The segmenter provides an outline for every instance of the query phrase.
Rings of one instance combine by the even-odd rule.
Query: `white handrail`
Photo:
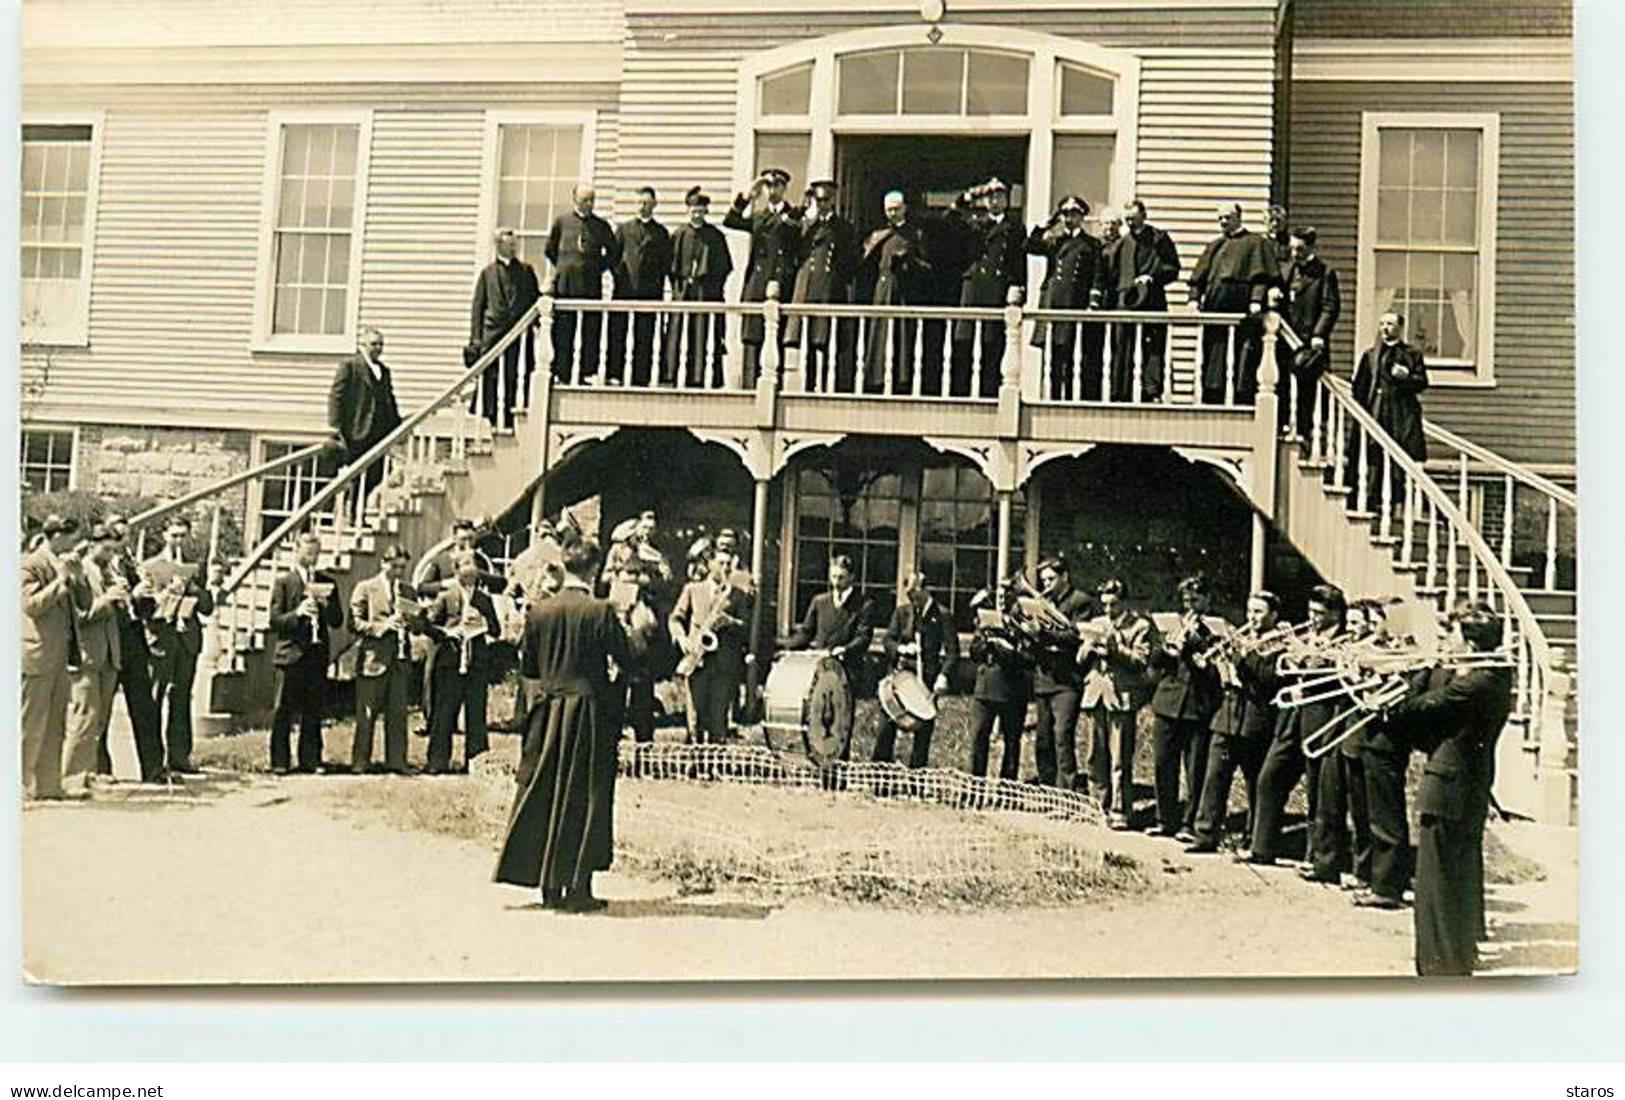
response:
[[[1489,449],[1456,434],[1424,417],[1423,425],[1426,436],[1491,467],[1492,472],[1508,476],[1571,509],[1577,508],[1577,494]]]

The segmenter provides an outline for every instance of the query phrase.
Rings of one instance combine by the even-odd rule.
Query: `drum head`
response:
[[[937,709],[930,690],[918,676],[906,670],[896,670],[882,680],[878,690],[878,698],[889,719],[904,732],[913,732],[937,717]]]
[[[824,658],[818,662],[806,700],[805,719],[805,741],[809,756],[815,763],[824,764],[843,758],[851,737],[854,718],[854,706],[845,670],[839,662],[831,658]]]

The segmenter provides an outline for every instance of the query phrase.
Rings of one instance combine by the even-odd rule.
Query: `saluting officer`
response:
[[[1012,287],[1025,289],[1026,260],[1025,255],[1026,234],[1017,220],[1009,214],[1009,186],[996,178],[960,194],[951,213],[960,225],[972,261],[962,276],[959,303],[962,307],[1005,308]],[[979,337],[981,360],[979,396],[996,397],[1001,384],[1005,338],[1003,322],[960,320],[954,324],[951,375],[952,393],[957,396],[970,396],[974,366],[974,346]],[[971,210],[979,202],[983,209]]]
[[[723,220],[723,226],[750,234],[750,247],[740,302],[761,302],[766,300],[769,284],[777,282],[781,298],[792,289],[800,247],[802,210],[785,202],[785,191],[791,177],[783,168],[769,168],[762,172],[747,191],[741,190]],[[765,321],[760,314],[746,314],[742,319],[740,338],[744,346],[746,384],[754,386],[760,367],[761,348],[765,337]]]
[[[835,210],[837,186],[832,180],[818,180],[808,187],[809,202],[804,215],[792,301],[799,303],[849,303],[852,283],[860,259],[856,232],[850,222]],[[785,319],[785,345],[793,347],[803,347],[805,383],[809,390],[820,391],[832,385],[840,391],[851,390],[855,344],[855,320],[792,316]],[[835,371],[829,371],[832,331],[835,338]]]
[[[1046,257],[1046,272],[1038,294],[1040,309],[1079,310],[1101,307],[1105,285],[1105,269],[1101,244],[1083,229],[1090,206],[1078,195],[1067,195],[1047,224],[1033,228],[1026,242],[1027,252]],[[1046,350],[1049,380],[1049,395],[1052,400],[1070,400],[1074,397],[1073,378],[1080,325],[1076,322],[1039,323],[1035,325],[1031,345]],[[1083,324],[1082,396],[1086,400],[1099,400],[1104,328],[1103,324]]]

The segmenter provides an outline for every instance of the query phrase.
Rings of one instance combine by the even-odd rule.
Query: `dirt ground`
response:
[[[1411,974],[1411,915],[1354,909],[1337,888],[1305,884],[1288,868],[1257,870],[1220,857],[1187,857],[1171,842],[1079,825],[1036,826],[1135,861],[1148,885],[1050,906],[977,910],[869,905],[813,896],[728,892],[685,897],[672,882],[615,871],[599,877],[608,913],[585,918],[542,911],[527,892],[489,883],[494,854],[483,821],[447,829],[443,808],[477,803],[479,778],[284,777],[241,770],[264,746],[242,737],[199,749],[209,773],[173,790],[119,783],[88,804],[32,806],[23,813],[24,969],[37,982],[119,984],[641,979],[1398,976]],[[1494,834],[1513,851],[1540,864],[1545,879],[1490,887],[1486,974],[1571,970],[1577,961],[1578,848],[1576,831],[1498,824]],[[402,805],[436,818],[421,828],[400,821]],[[688,787],[676,801],[704,798],[704,787]],[[652,792],[629,781],[628,801]],[[840,797],[787,790],[784,798]],[[397,784],[399,793],[379,798],[379,784]]]

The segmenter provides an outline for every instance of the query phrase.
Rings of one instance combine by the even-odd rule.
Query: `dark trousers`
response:
[[[381,458],[375,461],[355,478],[349,491],[340,495],[345,499],[343,505],[347,510],[344,517],[346,524],[354,520],[358,513],[365,517],[365,502],[372,492],[382,483],[384,474],[384,462]],[[347,465],[352,464],[381,440],[375,440],[357,444],[348,450],[345,461]]]
[[[998,725],[1003,747],[1000,768],[1000,778],[1013,780],[1018,777],[1021,736],[1024,724],[1027,704],[1025,699],[1010,702],[990,701],[978,698],[973,701],[973,718],[974,726],[972,750],[971,772],[978,777],[986,777],[990,758],[991,736],[994,725]]]
[[[1158,400],[1162,395],[1164,386],[1164,370],[1167,329],[1165,324],[1136,324],[1119,323],[1112,326],[1112,357],[1110,401],[1120,403],[1132,401],[1134,361],[1137,346],[1139,351],[1141,374],[1140,399],[1144,401]]]
[[[624,722],[632,727],[635,741],[641,743],[653,742],[654,737],[654,718],[655,702],[654,683],[645,677],[625,680]]]
[[[927,722],[916,729],[911,735],[909,767],[916,769],[928,766],[931,741],[934,730],[934,722]],[[872,759],[877,762],[894,762],[895,751],[898,728],[891,720],[883,719],[876,741]],[[1019,753],[1019,741],[1016,749]]]
[[[630,365],[631,384],[646,387],[651,381],[652,366],[656,356],[656,336],[661,315],[651,312],[641,312],[636,314],[610,313],[608,320],[606,373],[609,381],[618,382],[623,379],[627,365],[627,331],[630,326],[632,335]],[[631,300],[660,300],[656,298],[638,297]]]
[[[1363,758],[1370,837],[1370,885],[1373,892],[1394,901],[1400,901],[1410,882],[1411,849],[1405,790],[1407,757],[1403,754],[1368,751]]]
[[[357,713],[352,745],[351,764],[353,770],[363,770],[371,766],[374,728],[381,717],[384,725],[384,767],[391,772],[404,772],[407,766],[407,721],[410,692],[411,666],[410,661],[400,660],[393,663],[382,676],[357,676],[355,682]]]
[[[465,736],[465,765],[488,749],[487,717],[487,701],[488,687],[485,669],[476,666],[466,674],[459,673],[457,664],[448,661],[437,665],[432,674],[435,678],[432,686],[433,710],[430,720],[427,765],[429,771],[445,771],[450,767],[453,735],[461,710]]]
[[[915,383],[917,351],[920,359],[918,366],[920,391],[922,395],[941,395],[942,389],[941,322],[924,322],[925,326],[936,325],[935,358],[928,351],[930,340],[922,338],[922,321],[905,319],[882,319],[865,321],[864,386],[870,392],[883,392],[889,368],[892,393],[901,395],[912,394]]]
[[[1336,751],[1322,758],[1318,778],[1318,795],[1312,827],[1312,845],[1315,874],[1328,881],[1351,869],[1362,883],[1371,880],[1372,843],[1367,798],[1367,783],[1363,759]]]
[[[696,740],[701,743],[720,743],[726,740],[729,733],[730,711],[738,689],[738,679],[726,669],[714,668],[707,664],[697,669],[689,678],[688,685],[690,701],[694,709],[693,731]]]
[[[1072,400],[1075,394],[1085,401],[1099,400],[1104,359],[1105,326],[1101,324],[1056,323],[1049,327],[1044,338],[1050,400]],[[1082,350],[1081,364],[1077,359],[1080,346]],[[1076,374],[1078,385],[1073,385]]]
[[[953,342],[950,381],[952,396],[971,396],[975,375],[974,347],[979,343],[981,367],[980,382],[977,395],[986,398],[997,397],[1002,380],[1002,364],[1005,348],[1005,327],[1001,321],[959,322]],[[973,325],[978,329],[974,338],[967,330]]]
[[[313,771],[321,764],[323,751],[322,736],[323,709],[328,691],[327,669],[328,655],[321,650],[308,650],[294,663],[277,667],[276,671],[277,687],[270,742],[271,767],[283,771],[290,767],[290,742],[294,721],[298,721],[297,765],[300,770]]]
[[[1250,739],[1237,735],[1220,734],[1212,737],[1207,759],[1207,770],[1202,785],[1198,810],[1192,831],[1200,843],[1217,845],[1223,833],[1234,776],[1238,770],[1243,774],[1248,805],[1246,827],[1249,835],[1258,799],[1258,778],[1266,749],[1259,738]]]
[[[1481,851],[1482,832],[1470,821],[1446,818],[1424,813],[1420,820],[1415,887],[1414,918],[1417,974],[1424,976],[1470,975],[1476,962],[1479,916],[1482,910]]]
[[[153,660],[152,692],[155,712],[161,719],[166,698],[168,703],[168,712],[164,738],[166,745],[166,767],[172,771],[190,769],[193,738],[191,711],[191,699],[198,656],[177,645],[175,651]]]
[[[1159,824],[1164,832],[1172,834],[1180,829],[1193,830],[1201,798],[1203,782],[1206,776],[1211,735],[1207,720],[1172,719],[1157,715],[1153,727],[1155,792]],[[1182,807],[1179,796],[1180,779],[1183,772],[1187,798]]]
[[[534,369],[533,341],[529,336],[518,339],[508,346],[497,360],[488,365],[482,373],[479,394],[470,401],[469,412],[482,412],[485,419],[494,426],[500,423],[503,427],[512,427],[515,409],[519,407],[520,380],[523,376],[525,401],[528,402],[531,375]]]
[[[579,299],[572,301],[561,297],[553,315],[554,377],[560,381],[569,382],[572,378],[576,357],[578,328],[580,336],[580,378],[587,379],[595,376],[598,370],[603,317],[599,310],[575,308],[575,302],[587,307],[594,299]]]
[[[1257,788],[1258,802],[1253,815],[1251,854],[1257,858],[1275,858],[1279,850],[1287,800],[1296,784],[1304,775],[1306,762],[1296,732],[1284,735],[1278,735],[1271,741],[1260,771]]]
[[[1259,322],[1250,319],[1233,327],[1212,325],[1204,327],[1202,334],[1202,373],[1201,378],[1202,404],[1225,404],[1228,393],[1227,379],[1230,369],[1230,356],[1234,355],[1234,404],[1251,405],[1256,397],[1258,370],[1262,352],[1259,334]]]
[[[146,782],[156,779],[164,770],[164,745],[160,729],[160,713],[155,699],[148,652],[144,643],[138,646],[123,640],[129,636],[124,634],[121,638],[125,654],[119,673],[119,685],[123,692],[134,738],[141,779]]]
[[[1080,692],[1074,688],[1035,694],[1037,708],[1035,753],[1039,781],[1046,785],[1075,790],[1078,780],[1078,770],[1076,746],[1076,729],[1079,712]]]
[[[1090,791],[1108,813],[1114,809],[1126,818],[1132,818],[1134,809],[1133,765],[1137,735],[1136,724],[1137,710],[1116,710],[1099,705],[1091,709]]]

